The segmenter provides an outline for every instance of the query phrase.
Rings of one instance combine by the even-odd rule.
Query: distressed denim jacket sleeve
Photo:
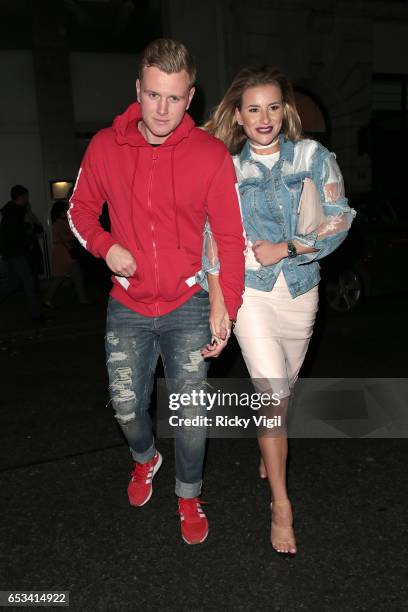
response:
[[[220,268],[220,264],[218,256],[218,251],[216,242],[212,233],[208,219],[207,218],[203,233],[202,265],[200,270],[196,275],[196,281],[200,284],[202,288],[208,291],[208,286],[207,273],[215,275],[219,275]]]
[[[334,154],[319,150],[315,161],[312,176],[320,195],[325,218],[316,230],[306,235],[295,234],[292,239],[304,245],[314,248],[316,252],[298,255],[294,261],[300,265],[321,259],[336,249],[346,237],[356,212],[348,206],[348,201],[345,196],[343,178]]]

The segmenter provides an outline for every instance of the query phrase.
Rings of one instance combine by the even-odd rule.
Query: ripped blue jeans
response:
[[[201,348],[210,341],[208,292],[201,290],[174,311],[160,317],[147,317],[137,313],[110,297],[107,314],[107,324],[105,341],[110,394],[116,418],[128,442],[133,459],[142,463],[151,460],[156,452],[152,430],[152,424],[148,409],[154,381],[154,375],[159,355],[162,359],[166,379],[181,388],[186,385],[200,389],[206,379],[208,364],[201,356]],[[187,498],[197,497],[201,491],[206,439],[206,430],[202,427],[176,428],[175,436],[176,495]],[[192,417],[206,413],[205,406],[187,406],[180,409],[178,416]]]

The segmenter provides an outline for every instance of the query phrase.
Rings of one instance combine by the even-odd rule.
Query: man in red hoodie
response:
[[[115,119],[113,126],[97,133],[90,143],[82,163],[68,213],[71,228],[83,246],[96,256],[103,257],[114,275],[107,316],[106,349],[111,398],[116,417],[126,437],[135,463],[128,489],[130,504],[141,507],[151,498],[152,480],[162,462],[162,456],[156,449],[148,410],[157,360],[161,356],[169,385],[182,390],[200,388],[205,382],[207,370],[203,347],[210,342],[211,334],[220,337],[227,336],[241,302],[244,274],[243,233],[235,185],[236,179],[230,155],[222,143],[197,127],[186,112],[194,95],[195,67],[189,51],[181,43],[168,39],[157,39],[144,50],[136,85],[138,101]],[[198,500],[201,492],[206,433],[204,428],[182,428],[175,432],[176,482],[182,537],[188,544],[203,542],[208,533],[208,522]],[[224,297],[210,302],[208,295],[196,282],[196,275],[201,269],[203,230],[207,216],[217,244],[220,267],[220,282]],[[111,233],[104,231],[98,221],[105,200],[109,207]],[[179,410],[179,416],[190,418],[205,413],[205,407],[190,405]]]

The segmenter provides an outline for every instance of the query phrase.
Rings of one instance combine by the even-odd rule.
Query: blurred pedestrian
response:
[[[31,209],[30,203],[28,202],[26,215],[25,216],[25,229],[27,236],[27,256],[33,276],[36,294],[40,294],[40,283],[39,278],[44,272],[44,262],[42,250],[39,243],[39,238],[44,235],[44,230],[42,225],[38,218]]]
[[[0,252],[8,266],[8,285],[2,292],[2,297],[11,294],[22,285],[30,315],[33,321],[42,321],[40,302],[36,294],[35,283],[31,261],[33,250],[33,239],[37,240],[35,226],[39,224],[35,222],[29,207],[29,193],[27,188],[21,185],[14,185],[11,190],[11,199],[1,210],[0,235]]]
[[[52,254],[52,263],[53,277],[50,282],[43,304],[49,308],[54,308],[53,301],[56,293],[63,283],[65,279],[69,278],[72,282],[78,299],[81,304],[89,304],[85,289],[81,266],[78,260],[80,245],[70,229],[67,217],[68,202],[64,200],[55,202],[51,210],[52,232],[53,251]]]

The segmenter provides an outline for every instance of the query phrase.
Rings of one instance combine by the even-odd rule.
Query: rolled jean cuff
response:
[[[133,460],[140,463],[146,463],[153,459],[156,453],[155,443],[153,442],[151,446],[145,451],[141,453],[136,451],[131,448],[130,449]]]
[[[196,483],[186,483],[181,481],[176,478],[175,492],[177,496],[189,499],[196,497],[198,497],[201,493],[202,484],[202,480]]]

